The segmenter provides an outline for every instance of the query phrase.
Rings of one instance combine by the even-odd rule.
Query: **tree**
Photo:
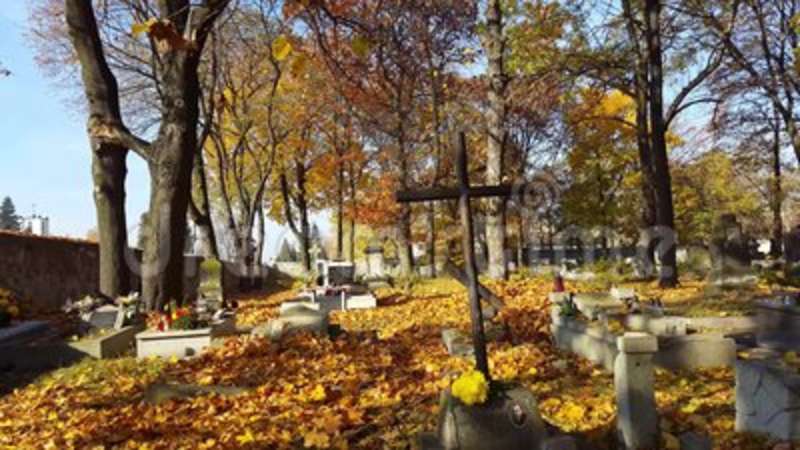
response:
[[[508,80],[504,67],[505,39],[503,33],[503,9],[501,0],[488,0],[486,12],[486,32],[483,43],[488,61],[486,74],[488,79],[488,108],[486,114],[488,139],[486,161],[487,173],[486,182],[491,185],[500,184],[503,180],[504,164],[504,148],[506,141],[506,88]],[[487,213],[486,234],[489,256],[488,275],[494,278],[507,278],[506,243],[505,202],[496,198],[487,201],[489,207]]]
[[[0,229],[15,231],[19,231],[21,228],[21,218],[16,214],[16,210],[12,200],[10,197],[6,196],[0,206]]]
[[[161,115],[157,136],[152,143],[134,135],[123,123],[114,107],[116,102],[116,80],[108,65],[91,1],[66,0],[67,22],[75,51],[82,70],[84,87],[91,107],[99,99],[105,101],[98,106],[103,111],[91,111],[87,128],[90,138],[98,146],[110,146],[110,152],[116,156],[125,149],[133,150],[148,162],[151,179],[151,194],[148,218],[144,231],[147,235],[142,267],[143,299],[149,309],[160,309],[171,299],[181,301],[183,297],[183,273],[186,218],[190,193],[191,176],[197,148],[197,132],[200,90],[198,72],[203,48],[215,21],[227,4],[227,0],[207,0],[195,5],[186,0],[159,3],[145,22],[130,24],[134,34],[145,34],[151,49],[151,56],[159,84]],[[117,206],[120,200],[112,200]]]

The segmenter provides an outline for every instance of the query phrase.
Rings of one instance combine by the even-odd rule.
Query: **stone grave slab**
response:
[[[371,309],[377,307],[377,300],[374,295],[370,294],[364,294],[360,295],[353,295],[345,299],[347,309]]]
[[[144,331],[136,334],[136,346],[138,358],[154,357],[175,357],[182,358],[196,356],[200,354],[206,349],[211,346],[212,337],[214,336],[213,329],[209,327],[195,330]]]
[[[573,295],[573,300],[577,308],[582,314],[588,318],[593,319],[602,313],[609,315],[614,314],[620,314],[625,312],[625,304],[622,302],[604,293],[578,293]]]
[[[774,360],[738,360],[736,364],[736,431],[764,433],[775,439],[786,440],[800,439],[800,376],[793,370],[787,370]]]
[[[319,311],[321,306],[318,302],[302,300],[294,300],[281,303],[279,307],[279,314],[282,315],[287,311],[293,309],[309,309]]]
[[[296,307],[285,310],[280,317],[271,320],[265,324],[254,327],[251,334],[260,337],[266,337],[273,341],[277,341],[286,336],[303,331],[321,335],[328,335],[329,329],[329,319],[327,313],[318,310]]]
[[[787,302],[782,299],[773,299],[771,300],[763,300],[756,302],[756,317],[758,328],[756,339],[759,346],[780,350],[800,349],[800,307],[792,302]]]
[[[136,335],[144,329],[144,324],[126,326],[119,329],[106,329],[107,333],[94,337],[86,337],[77,341],[66,344],[72,348],[96,359],[103,359],[116,357],[121,355],[131,348],[135,340]]]
[[[654,356],[654,360],[658,366],[673,370],[681,370],[701,368],[732,367],[736,359],[736,353],[737,349],[735,341],[720,334],[712,334],[696,334],[681,336],[658,336],[659,350]]]
[[[7,345],[14,345],[38,336],[45,334],[49,331],[49,326],[47,322],[41,321],[26,321],[24,322],[15,323],[6,327],[0,327],[0,346]]]
[[[736,342],[722,334],[703,334],[671,335],[657,336],[659,349],[654,356],[654,361],[658,366],[673,370],[682,370],[698,368],[731,367],[736,359]],[[556,344],[559,348],[579,355],[601,366],[612,373],[618,352],[616,340],[620,336],[609,331],[601,321],[588,322],[561,315],[556,305],[551,310],[551,331]]]
[[[147,387],[144,393],[144,398],[147,403],[157,405],[173,399],[185,399],[200,396],[214,394],[222,396],[237,396],[248,392],[252,389],[234,386],[206,386],[189,384],[167,383],[153,383]]]
[[[613,298],[619,301],[622,301],[636,298],[636,294],[634,288],[624,287],[619,287],[615,286],[611,288],[609,295]]]
[[[687,334],[687,322],[683,317],[669,316],[655,317],[645,314],[629,314],[621,317],[621,320],[626,329],[633,331],[640,331],[659,336],[682,336]]]

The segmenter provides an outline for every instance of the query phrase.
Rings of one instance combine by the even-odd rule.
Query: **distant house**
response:
[[[36,214],[22,218],[22,224],[21,231],[40,236],[50,236],[49,219],[50,218]]]

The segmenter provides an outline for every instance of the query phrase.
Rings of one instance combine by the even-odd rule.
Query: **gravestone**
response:
[[[221,261],[212,258],[206,259],[200,264],[200,280],[198,289],[199,301],[212,312],[221,308],[225,300],[223,284],[223,273],[224,267]]]
[[[755,281],[751,265],[752,259],[748,237],[744,234],[735,214],[722,214],[715,221],[712,231],[710,250],[712,268],[710,276],[712,281],[716,284],[741,284]]]
[[[756,338],[759,346],[779,350],[800,349],[800,307],[794,297],[788,295],[781,297],[756,301],[756,319],[758,327]]]
[[[88,321],[91,327],[99,329],[109,329],[114,328],[118,320],[118,316],[121,308],[113,305],[103,305],[89,313],[88,317]]]
[[[328,262],[326,269],[326,286],[341,286],[354,284],[355,280],[355,267],[353,263],[347,262]]]
[[[371,242],[369,246],[365,249],[365,253],[367,265],[367,279],[381,279],[385,277],[384,264],[384,255],[383,248],[378,242]]]
[[[658,428],[658,416],[656,406],[654,388],[653,354],[658,351],[658,342],[655,336],[644,333],[629,332],[617,339],[618,353],[614,366],[614,381],[617,405],[617,429],[626,449],[637,450],[658,448],[659,433]]]

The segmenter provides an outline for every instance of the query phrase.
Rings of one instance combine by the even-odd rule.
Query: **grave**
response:
[[[786,295],[770,299],[762,299],[756,302],[756,320],[758,324],[758,330],[756,336],[756,340],[759,346],[767,348],[779,350],[800,349],[800,309],[794,296]]]
[[[0,327],[0,346],[5,346],[16,345],[46,333],[50,330],[48,323],[43,321],[25,321],[23,322],[14,323],[5,327]]]
[[[567,313],[569,309],[563,306],[570,296],[562,293],[553,293],[550,300],[557,300],[551,307],[551,329],[556,345],[560,348],[579,355],[601,366],[609,372],[614,371],[614,362],[618,355],[617,340],[621,335],[609,329],[609,321],[618,321],[625,330],[651,333],[657,338],[659,350],[653,356],[654,362],[661,367],[673,370],[682,370],[713,367],[732,366],[736,358],[736,342],[722,333],[708,333],[688,334],[688,321],[683,317],[670,316],[656,317],[646,313],[628,314],[617,312],[618,308],[611,303],[611,307],[603,308],[608,300],[596,301],[597,296],[589,297],[592,302],[579,306],[578,295],[573,295],[576,310],[572,315]]]
[[[254,327],[251,333],[254,336],[268,338],[273,341],[278,341],[284,337],[301,332],[308,332],[323,336],[328,335],[329,331],[329,320],[327,312],[321,311],[319,309],[309,308],[297,304],[286,307],[282,309],[279,317],[271,320],[265,324]]]
[[[221,335],[213,326],[199,329],[183,330],[169,330],[165,331],[151,330],[143,331],[135,334],[137,358],[156,357],[172,357],[183,358],[197,356],[210,346],[213,338]]]
[[[203,260],[200,266],[200,279],[198,289],[198,306],[213,311],[221,309],[224,304],[226,299],[224,294],[223,275],[224,266],[221,261],[212,258]]]
[[[132,347],[137,333],[143,331],[145,327],[138,310],[139,298],[137,293],[125,297],[121,297],[116,300],[117,305],[103,305],[85,314],[88,320],[89,330],[79,339],[66,343],[71,348],[96,359],[112,358],[122,355]]]
[[[423,190],[400,191],[396,193],[396,201],[403,203],[435,201],[449,199],[458,199],[462,236],[462,244],[469,301],[472,332],[473,355],[476,369],[483,375],[483,379],[492,386],[486,402],[482,404],[466,405],[452,395],[449,389],[443,392],[440,403],[439,425],[437,433],[422,434],[420,438],[422,449],[442,448],[466,450],[491,448],[497,450],[528,448],[540,448],[547,437],[534,397],[528,390],[518,387],[504,389],[492,384],[486,349],[486,336],[478,281],[473,220],[470,199],[480,197],[509,197],[513,191],[509,185],[473,187],[469,185],[467,156],[464,132],[460,134],[456,157],[457,187],[431,188]]]
[[[716,285],[729,286],[735,286],[754,283],[758,280],[753,273],[751,264],[752,260],[748,238],[743,232],[741,226],[734,214],[723,214],[717,217],[713,226],[710,247],[711,264],[710,281]]]
[[[657,449],[659,440],[658,419],[654,389],[653,356],[658,350],[658,343],[656,337],[646,333],[632,332],[619,337],[616,342],[619,353],[614,362],[614,380],[617,408],[617,430],[626,449]]]
[[[740,360],[736,362],[736,431],[747,432],[764,433],[775,439],[784,440],[793,440],[800,439],[800,376],[794,368],[788,368],[778,359],[765,359]]]

